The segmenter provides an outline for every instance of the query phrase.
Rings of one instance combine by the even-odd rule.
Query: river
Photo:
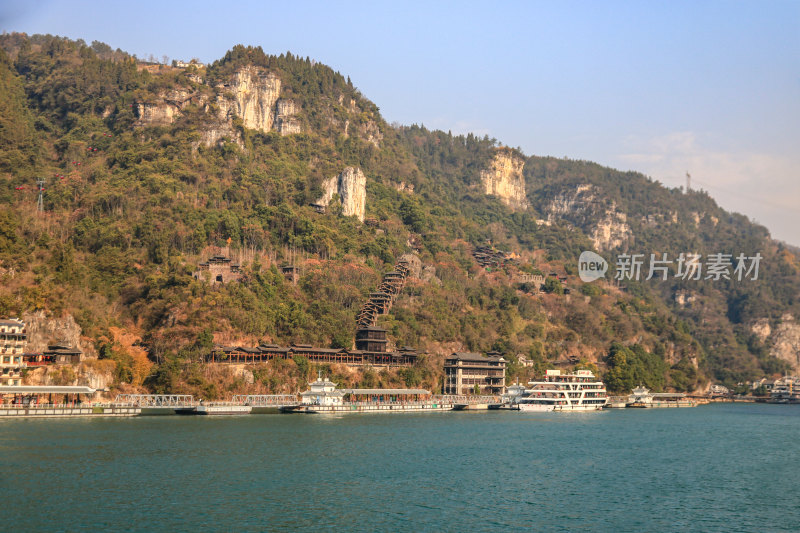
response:
[[[617,410],[593,413],[472,412],[413,414],[367,414],[336,417],[317,415],[254,415],[235,417],[161,417],[24,420],[0,420],[0,531],[382,531],[504,531],[667,532],[799,531],[800,405],[719,404],[687,409]]]

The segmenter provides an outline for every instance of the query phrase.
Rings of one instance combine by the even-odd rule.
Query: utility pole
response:
[[[688,193],[691,189],[691,175],[690,175],[687,170],[686,175],[686,192]]]
[[[43,198],[44,186],[47,181],[43,178],[39,178],[36,180],[38,191],[38,196],[37,209],[40,213],[44,211],[43,206]]]

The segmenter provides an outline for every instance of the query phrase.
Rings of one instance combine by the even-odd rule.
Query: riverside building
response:
[[[498,352],[490,352],[485,356],[477,353],[457,352],[448,357],[445,361],[444,366],[445,379],[444,394],[449,395],[463,395],[476,393],[486,395],[502,395],[505,391],[505,373],[507,362]]]
[[[21,371],[25,366],[23,359],[23,354],[27,336],[24,322],[16,319],[2,319],[0,322],[0,385],[21,385],[22,381]]]

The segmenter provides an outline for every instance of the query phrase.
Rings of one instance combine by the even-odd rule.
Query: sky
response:
[[[770,229],[773,237],[800,246],[800,0],[747,1],[713,0],[468,2],[310,1],[155,2],[3,0],[0,4],[0,31],[55,34],[86,41],[98,40],[143,58],[198,59],[207,63],[220,58],[236,44],[259,45],[268,53],[290,52],[328,64],[350,78],[366,97],[376,103],[387,121],[492,137],[527,154],[588,160],[622,170],[636,170],[670,187],[685,186],[687,171],[692,177],[692,187],[706,189],[724,208],[739,212]]]

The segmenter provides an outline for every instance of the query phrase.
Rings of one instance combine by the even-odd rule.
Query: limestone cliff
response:
[[[211,125],[200,131],[200,140],[194,143],[194,149],[201,144],[204,146],[209,147],[222,144],[224,139],[227,138],[237,143],[241,147],[245,147],[238,132],[234,130],[232,126],[226,122]]]
[[[316,204],[323,206],[328,206],[332,199],[334,195],[339,193],[339,176],[335,176],[330,178],[323,181],[321,186],[323,193],[322,197],[317,200]]]
[[[301,133],[302,130],[300,122],[296,115],[299,111],[299,107],[294,100],[278,99],[276,107],[275,129],[282,135],[288,135],[296,133]]]
[[[762,342],[769,347],[770,355],[789,363],[793,372],[800,372],[800,325],[792,314],[786,312],[775,324],[771,324],[769,319],[765,318],[756,319],[750,326],[750,330]]]
[[[524,210],[528,208],[523,171],[525,160],[520,156],[508,149],[498,149],[490,163],[489,168],[481,172],[481,178],[486,194],[499,197],[503,203],[515,210]]]
[[[82,337],[82,330],[70,314],[63,317],[51,318],[47,317],[43,311],[38,311],[24,314],[22,318],[28,332],[26,352],[40,352],[45,350],[49,344],[66,341],[70,345],[79,349],[88,357],[97,357],[92,343]]]
[[[758,337],[761,342],[766,342],[772,333],[772,329],[769,322],[768,318],[759,318],[751,327],[751,331]]]
[[[401,180],[399,183],[392,183],[392,186],[399,192],[403,193],[414,194],[415,186],[413,183],[407,183]]]
[[[628,240],[631,230],[627,222],[627,217],[625,213],[619,212],[612,208],[607,210],[603,218],[597,224],[591,234],[590,237],[596,249],[601,250],[609,250],[622,245]]]
[[[770,353],[773,356],[789,363],[795,372],[800,371],[800,324],[798,324],[792,315],[787,313],[783,315],[780,322],[773,332],[772,338],[773,344]]]
[[[673,296],[674,301],[678,304],[681,308],[690,307],[697,301],[697,296],[696,294],[686,290],[680,290],[675,292]]]
[[[359,126],[358,129],[359,136],[376,147],[376,148],[380,148],[380,143],[383,139],[383,135],[380,130],[376,122],[372,120],[369,120]]]
[[[322,183],[323,195],[316,203],[322,206],[327,206],[332,199],[334,194],[338,194],[342,204],[342,214],[346,216],[356,216],[363,223],[365,215],[366,193],[366,177],[363,173],[360,168],[347,167],[339,175],[326,180]]]
[[[266,72],[254,66],[247,66],[235,72],[231,77],[228,83],[216,86],[221,91],[216,100],[219,111],[219,118],[230,120],[235,116],[241,118],[245,127],[265,132],[272,130],[275,114],[275,107],[280,94],[281,81],[274,73]]]
[[[100,391],[113,387],[114,382],[114,372],[116,365],[115,361],[91,359],[76,365],[53,365],[28,369],[26,375],[24,384],[38,386],[44,385],[49,386],[55,385],[60,386],[87,386]],[[95,399],[112,399],[116,393],[106,394],[99,392]]]
[[[624,244],[630,239],[631,229],[627,221],[627,215],[619,210],[614,202],[604,202],[599,191],[596,187],[588,184],[581,184],[572,189],[565,190],[556,195],[547,207],[546,211],[548,216],[547,221],[551,223],[556,220],[561,219],[567,220],[583,228],[588,234],[596,249],[601,251],[615,248]]]
[[[172,124],[181,114],[181,111],[194,100],[200,98],[196,94],[186,88],[179,88],[169,91],[163,91],[157,94],[154,100],[142,101],[136,101],[135,108],[139,126],[155,126]]]

